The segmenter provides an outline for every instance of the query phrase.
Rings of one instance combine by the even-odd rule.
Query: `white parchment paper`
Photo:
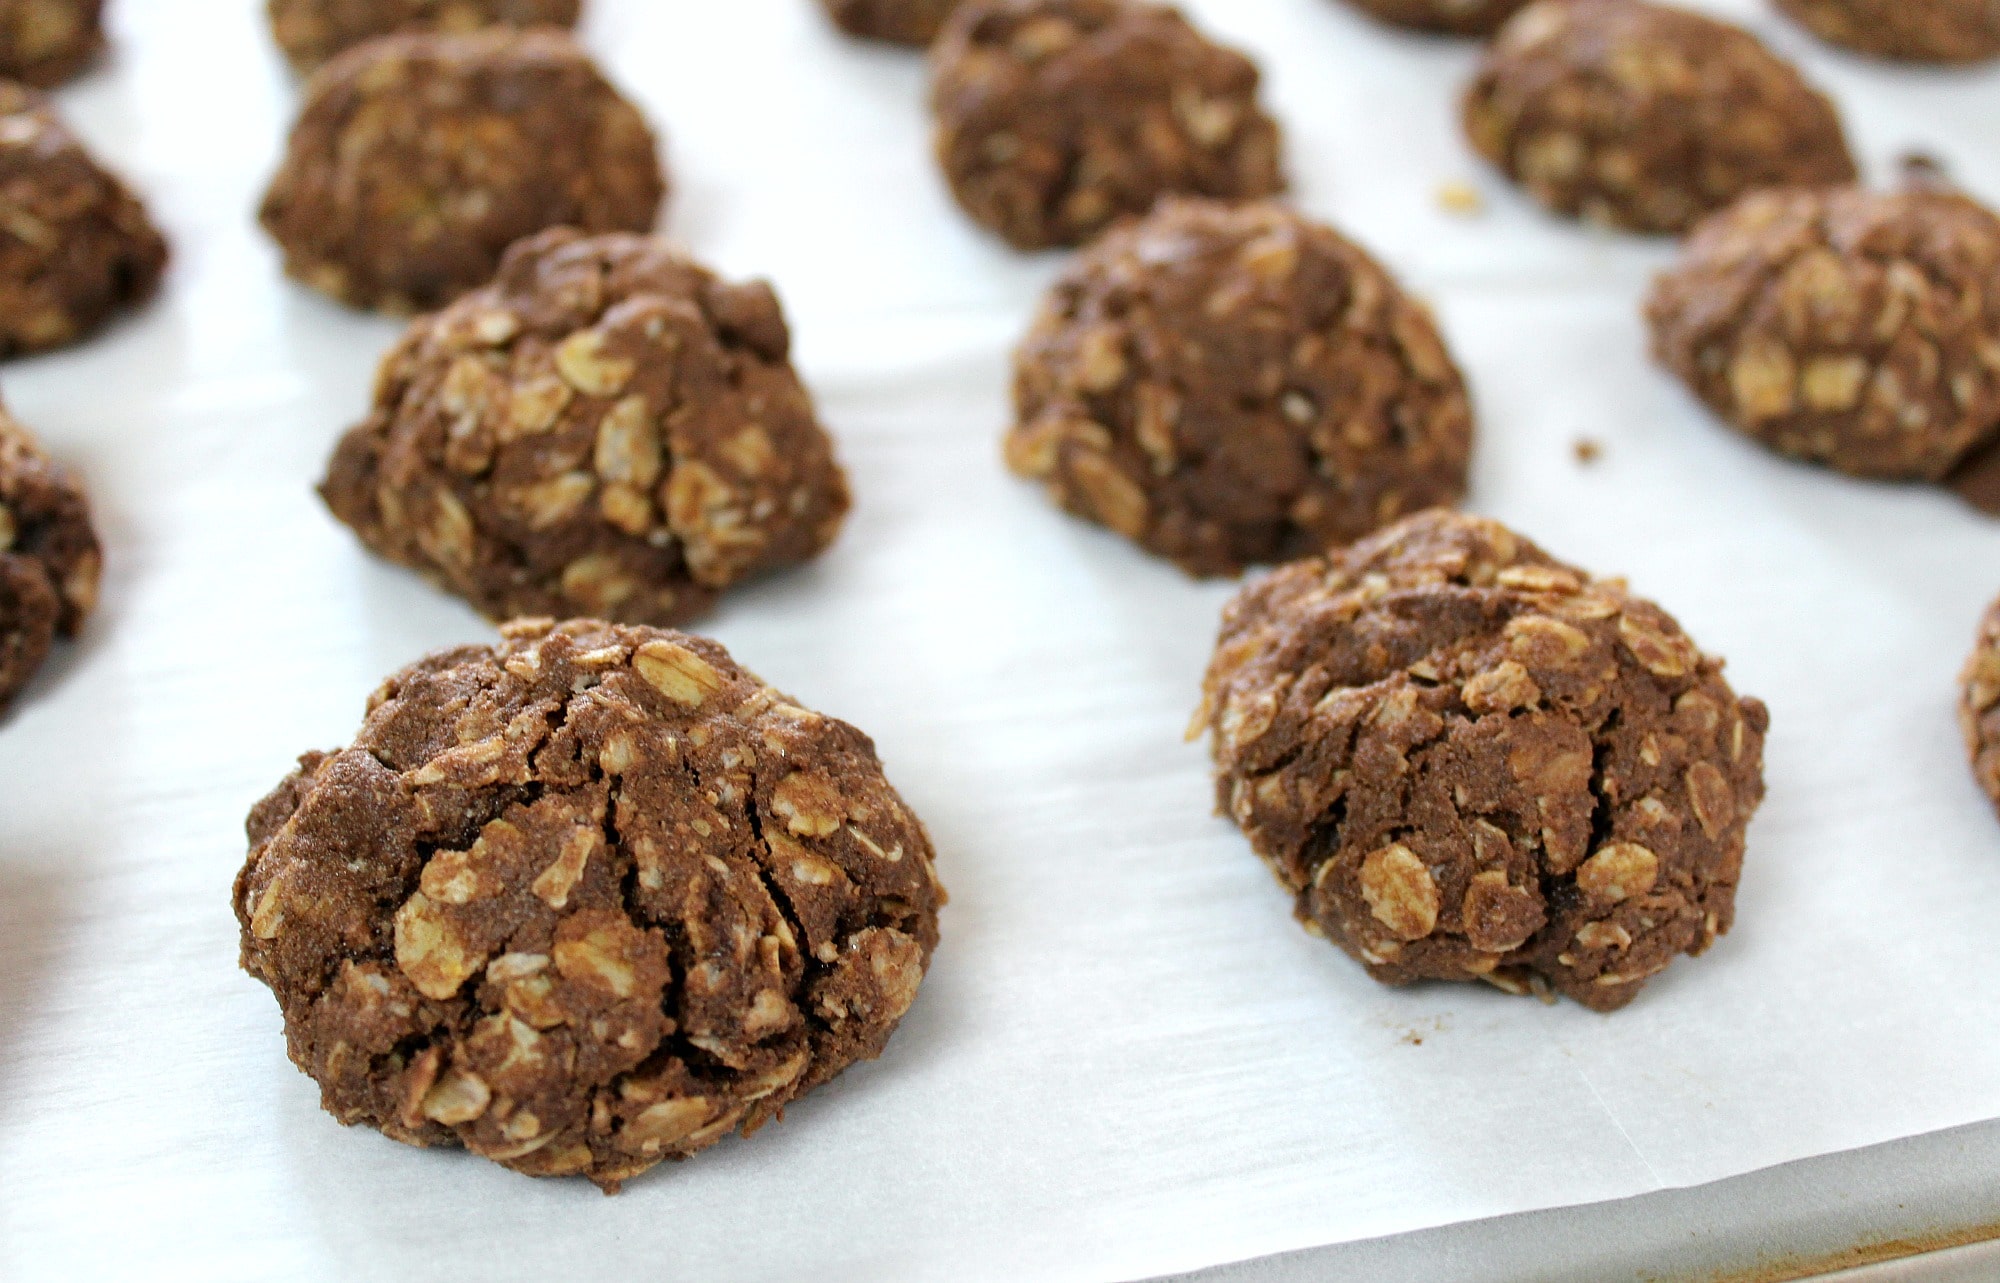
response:
[[[337,1127],[284,1057],[275,1003],[237,970],[227,887],[242,857],[241,817],[301,750],[346,742],[377,679],[428,649],[492,636],[469,610],[364,554],[309,493],[396,326],[343,311],[285,283],[250,214],[295,102],[252,0],[116,0],[114,56],[60,99],[86,137],[146,191],[178,252],[164,301],[88,347],[0,370],[8,400],[92,485],[110,556],[104,612],[0,728],[0,1276],[276,1278],[1120,1279],[1480,1217],[1627,1196],[2000,1115],[1999,824],[1970,782],[1952,718],[1953,684],[1983,602],[2000,589],[2000,528],[1934,493],[1861,484],[1782,463],[1716,427],[1645,360],[1636,300],[1669,249],[1549,222],[1480,171],[1457,140],[1451,106],[1473,50],[1384,33],[1330,0],[1191,0],[1201,21],[1264,60],[1303,206],[1359,236],[1433,302],[1476,388],[1482,424],[1472,505],[1662,601],[1773,710],[1769,801],[1755,825],[1737,932],[1611,1019],[1462,986],[1389,991],[1291,923],[1286,899],[1210,805],[1203,750],[1180,742],[1226,585],[1201,585],[1056,511],[998,466],[1008,350],[1058,260],[1014,257],[954,212],[928,162],[919,60],[836,38],[805,0],[596,0],[586,37],[662,126],[679,182],[669,228],[722,270],[773,277],[793,314],[801,363],[852,469],[860,506],[829,557],[734,595],[707,627],[768,678],[873,733],[901,790],[933,827],[954,901],[924,995],[882,1061],[851,1072],[757,1136],[634,1183],[617,1199]],[[1706,5],[1753,23],[1837,94],[1876,177],[1908,146],[1938,154],[1974,192],[2000,199],[2000,71],[1895,71],[1821,50],[1748,0]],[[1434,199],[1446,180],[1480,184],[1488,213],[1454,219]],[[1579,436],[1605,447],[1594,467],[1572,457]]]

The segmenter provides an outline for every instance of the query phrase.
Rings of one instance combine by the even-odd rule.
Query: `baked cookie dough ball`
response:
[[[853,35],[915,46],[927,46],[938,34],[961,0],[820,0],[820,4],[839,27]]]
[[[36,352],[71,344],[101,327],[117,313],[149,298],[157,289],[168,255],[166,244],[137,198],[119,179],[104,169],[71,133],[44,94],[17,84],[0,80],[0,357]]]
[[[1976,647],[1962,677],[1961,721],[1976,780],[2000,808],[2000,601],[1996,601],[1982,623]]]
[[[932,52],[936,152],[956,198],[972,218],[1022,250],[1081,244],[1123,214],[1143,214],[1167,193],[1250,200],[1283,190],[1278,128],[1258,103],[1259,70],[1247,57],[1206,40],[1173,8],[1124,0],[973,0],[960,6]]]
[[[336,58],[312,78],[283,163],[264,200],[261,221],[284,251],[286,270],[297,279],[351,305],[405,313],[439,306],[490,279],[504,251],[517,239],[564,224],[595,233],[651,229],[667,189],[654,137],[638,110],[619,95],[576,42],[558,31],[497,28],[463,35],[398,35],[373,40]]]
[[[1384,22],[1419,30],[1458,35],[1486,36],[1494,32],[1531,0],[1347,0],[1355,7]]]
[[[607,1190],[667,1159],[684,1159],[737,1130],[748,1134],[854,1062],[877,1057],[916,996],[938,937],[939,886],[927,833],[885,778],[872,742],[852,726],[801,707],[734,663],[719,644],[677,633],[589,621],[516,623],[501,644],[442,651],[395,674],[372,696],[361,732],[347,750],[312,754],[249,815],[250,855],[233,888],[243,966],[279,999],[291,1059],[319,1084],[327,1112],[414,1146],[460,1146],[530,1176],[584,1175]]]
[[[1983,61],[2000,55],[2000,7],[1988,0],[1777,0],[1778,7],[1826,41],[1877,57],[1920,62],[1961,63]]]
[[[82,487],[67,470],[52,462],[29,432],[0,406],[0,713],[4,711],[47,657],[57,636],[74,637],[96,605],[101,564],[100,550]]]
[[[1062,507],[1112,528],[1196,575],[1230,575],[1247,566],[1325,551],[1412,511],[1457,500],[1464,493],[1473,424],[1468,392],[1429,315],[1367,253],[1332,230],[1269,201],[1237,206],[1169,198],[1145,218],[1117,228],[1084,251],[1055,285],[1016,357],[1017,423],[1006,438],[1006,461],[1018,474],[1041,482]]]
[[[1777,451],[1864,477],[1939,481],[2000,431],[2000,219],[1961,195],[1926,187],[1885,194],[1854,188],[1757,192],[1702,224],[1688,242],[1682,263],[1657,281],[1647,307],[1656,355],[1723,419]]]
[[[1660,607],[1561,562],[1494,522],[1435,511],[1411,518],[1336,554],[1289,565],[1244,591],[1226,610],[1198,721],[1212,733],[1220,804],[1295,898],[1300,922],[1358,959],[1378,981],[1485,980],[1513,993],[1557,991],[1601,1012],[1621,1007],[1681,953],[1699,954],[1731,926],[1748,822],[1762,798],[1761,754],[1769,716],[1761,702],[1736,697],[1720,670]]]
[[[1475,148],[1552,211],[1638,232],[1675,233],[1748,191],[1765,186],[1851,183],[1857,174],[1834,106],[1793,68],[1740,28],[1684,10],[1637,0],[1539,0],[1503,26],[1463,102],[1464,125]]]
[[[493,26],[574,26],[581,14],[581,0],[268,0],[269,19],[276,41],[296,70],[307,73],[338,53],[370,39],[389,34],[413,32],[465,33]]]
[[[592,616],[652,625],[685,620],[707,610],[720,590],[752,574],[812,557],[831,543],[849,506],[845,477],[789,358],[789,332],[776,297],[765,283],[727,284],[655,238],[618,234],[595,237],[560,228],[516,244],[493,284],[414,324],[382,363],[372,413],[341,440],[320,491],[333,512],[380,555],[418,570],[497,620],[515,615]]]
[[[101,23],[102,0],[0,0],[0,76],[38,87],[49,87],[71,79],[93,61],[104,44]]]

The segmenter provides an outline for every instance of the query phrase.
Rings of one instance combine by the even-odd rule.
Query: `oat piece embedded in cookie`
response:
[[[530,27],[537,26],[573,27],[581,16],[582,0],[268,0],[268,16],[276,41],[296,70],[307,73],[333,56],[367,40],[390,34],[416,32],[464,33],[494,26]]]
[[[156,290],[168,256],[167,245],[132,192],[87,152],[42,93],[0,80],[0,190],[6,194],[0,212],[0,357],[67,346],[100,328],[117,313],[150,297]]]
[[[1114,229],[1083,253],[1053,288],[1016,358],[1017,421],[1005,444],[1010,468],[1042,483],[1066,509],[1115,529],[1194,574],[1213,575],[1326,550],[1412,511],[1456,500],[1464,493],[1473,419],[1465,386],[1429,315],[1367,253],[1329,228],[1269,201],[1237,206],[1170,198],[1146,218]]]
[[[754,573],[813,557],[831,543],[849,506],[845,477],[789,358],[789,334],[778,300],[765,283],[726,283],[658,239],[622,234],[591,237],[557,228],[510,249],[495,283],[412,325],[383,362],[371,415],[341,440],[320,491],[335,514],[381,555],[420,571],[496,619],[524,614],[589,615],[652,625],[683,621],[708,609],[718,591]]]
[[[1351,5],[1382,21],[1414,29],[1447,34],[1485,36],[1494,32],[1531,0],[1347,0]]]
[[[1699,14],[1641,0],[1539,0],[1503,27],[1463,101],[1464,126],[1475,148],[1552,211],[1615,227],[1653,233],[1678,232],[1748,191],[1767,186],[1851,183],[1857,174],[1834,106],[1793,68],[1745,31]]]
[[[1974,773],[1981,788],[2000,806],[2000,601],[1996,601],[1982,622],[1977,644],[1962,676],[1961,722]]]
[[[29,432],[0,406],[0,713],[4,711],[46,658],[56,637],[74,637],[96,606],[102,557],[85,496],[79,482],[65,469],[52,462]]]
[[[853,35],[915,46],[927,46],[938,34],[961,0],[819,0],[822,7],[839,27]]]
[[[251,853],[233,888],[244,967],[278,997],[292,1060],[319,1084],[327,1112],[417,1146],[458,1145],[531,1176],[584,1175],[609,1190],[666,1159],[684,1159],[737,1130],[749,1133],[854,1062],[878,1056],[915,997],[937,940],[941,890],[927,834],[884,777],[872,742],[854,727],[800,707],[739,667],[717,643],[657,629],[546,621],[511,625],[502,644],[442,651],[392,676],[375,694],[352,747],[310,755],[248,818]]]
[[[1278,128],[1258,103],[1259,70],[1247,57],[1208,41],[1173,8],[1123,0],[975,0],[960,6],[932,51],[936,155],[960,204],[975,220],[1023,250],[1080,244],[1123,214],[1145,214],[1162,195],[1177,193],[1231,199],[1261,198],[1283,189]]]
[[[1779,452],[1863,477],[1941,481],[2000,433],[2000,219],[1962,195],[1927,187],[1887,194],[1849,188],[1757,192],[1698,226],[1680,264],[1657,280],[1647,307],[1656,356],[1726,421]]]
[[[38,87],[51,87],[73,78],[94,60],[104,44],[101,22],[103,0],[0,0],[0,76]]]
[[[263,202],[262,223],[284,250],[286,270],[298,280],[356,306],[403,313],[439,306],[489,280],[508,245],[525,236],[563,224],[594,232],[651,230],[667,188],[653,135],[638,110],[621,97],[572,38],[554,30],[496,28],[463,35],[401,35],[378,38],[338,56],[313,76],[284,161]]]
[[[1777,6],[1826,41],[1877,57],[1918,62],[1955,63],[1977,62],[2000,56],[2000,6],[1989,0],[1776,0]]]
[[[1618,1009],[1681,953],[1699,954],[1731,926],[1748,822],[1763,797],[1761,760],[1768,715],[1761,702],[1736,697],[1720,672],[1660,607],[1557,561],[1495,522],[1436,511],[1416,516],[1330,557],[1293,563],[1244,591],[1227,609],[1196,727],[1212,732],[1219,801],[1295,899],[1300,922],[1357,958],[1378,981],[1484,980],[1516,993],[1553,989],[1599,1011]]]

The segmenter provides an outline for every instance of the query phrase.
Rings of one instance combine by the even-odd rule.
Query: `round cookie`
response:
[[[2000,808],[2000,601],[1996,601],[1982,622],[1977,643],[1962,676],[1961,722],[1976,781]]]
[[[927,46],[938,34],[961,0],[819,0],[822,7],[839,27],[853,35],[915,46]]]
[[[1347,0],[1351,5],[1384,22],[1419,30],[1457,35],[1480,36],[1491,35],[1531,0]]]
[[[102,557],[81,484],[66,470],[52,462],[29,432],[4,409],[0,407],[0,713],[4,711],[45,660],[57,636],[74,637],[96,605]]]
[[[417,32],[463,33],[497,25],[574,27],[581,14],[582,0],[267,0],[268,16],[275,40],[296,70],[307,73],[338,53],[370,39],[387,34]]]
[[[298,280],[352,305],[404,313],[436,307],[488,281],[507,247],[526,235],[564,224],[593,232],[650,230],[667,190],[653,135],[639,112],[618,94],[574,40],[556,30],[495,28],[463,35],[399,35],[378,38],[337,57],[312,78],[282,165],[263,202],[262,223],[284,251],[286,270]]]
[[[1850,183],[1857,174],[1834,106],[1793,68],[1740,28],[1684,10],[1636,0],[1538,0],[1503,27],[1464,99],[1463,124],[1474,147],[1552,211],[1638,232],[1676,233],[1756,187]]]
[[[1738,698],[1709,659],[1658,606],[1556,560],[1495,522],[1436,511],[1417,515],[1329,557],[1292,563],[1244,591],[1227,609],[1196,725],[1212,732],[1219,803],[1294,897],[1299,921],[1355,957],[1377,981],[1485,980],[1513,993],[1554,990],[1602,1012],[1621,1007],[1680,953],[1699,954],[1731,926],[1748,822],[1763,797],[1761,758],[1769,714],[1759,701]]]
[[[45,95],[21,85],[0,80],[0,192],[4,192],[5,216],[0,219],[0,357],[36,352],[72,344],[105,324],[114,314],[147,299],[156,291],[168,256],[166,244],[137,198],[120,180],[105,170],[72,134]]]
[[[1457,500],[1465,489],[1473,419],[1465,386],[1430,317],[1367,253],[1332,230],[1270,201],[1237,206],[1171,197],[1145,218],[1119,226],[1084,251],[1056,283],[1016,357],[1016,424],[1006,440],[1006,459],[1015,472],[1043,483],[1061,506],[1112,528],[1197,575],[1217,575],[1326,550],[1412,511]]]
[[[516,244],[491,285],[415,322],[384,360],[371,414],[340,441],[321,491],[332,511],[379,554],[422,572],[497,620],[515,615],[592,616],[653,625],[686,620],[706,610],[720,590],[756,572],[813,557],[833,540],[849,505],[845,478],[789,359],[789,333],[777,299],[765,283],[726,284],[657,238],[556,229]]]
[[[931,51],[936,154],[957,200],[972,218],[1023,251],[1081,244],[1123,214],[1143,214],[1167,193],[1250,200],[1283,190],[1278,127],[1258,104],[1259,70],[1247,57],[1206,40],[1173,8],[1124,0],[975,0],[961,5]]]
[[[1989,0],[1776,0],[1779,8],[1826,41],[1877,57],[1918,62],[1969,63],[2000,57],[2000,6]]]
[[[0,76],[44,89],[69,80],[96,58],[104,43],[101,22],[103,0],[0,0]]]
[[[1757,192],[1698,226],[1679,265],[1656,281],[1647,309],[1656,356],[1724,419],[1777,451],[1864,477],[1940,481],[2000,432],[2000,219],[1960,194],[1922,187],[1888,194],[1850,188]]]
[[[250,855],[233,888],[243,967],[278,997],[292,1060],[319,1084],[327,1112],[416,1146],[458,1145],[530,1176],[584,1175],[608,1190],[664,1160],[685,1158],[739,1129],[747,1135],[855,1061],[877,1057],[915,997],[937,940],[943,899],[926,831],[885,779],[872,742],[854,727],[798,706],[734,663],[717,643],[666,631],[582,621],[510,625],[501,644],[442,651],[393,675],[374,695],[355,743],[332,754],[313,753],[249,815]]]

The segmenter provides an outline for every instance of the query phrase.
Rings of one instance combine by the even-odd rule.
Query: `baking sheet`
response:
[[[1952,717],[1953,681],[1983,602],[2000,589],[2000,527],[1938,494],[1858,484],[1779,462],[1714,426],[1645,361],[1635,300],[1668,249],[1548,222],[1478,171],[1455,137],[1450,105],[1473,51],[1384,33],[1328,0],[1191,0],[1200,20],[1264,60],[1303,206],[1348,228],[1433,301],[1475,387],[1482,423],[1472,505],[1662,601],[1773,710],[1769,801],[1755,824],[1737,931],[1611,1019],[1462,986],[1389,991],[1291,924],[1286,899],[1209,804],[1204,751],[1180,742],[1227,585],[1200,585],[1054,510],[998,466],[1008,349],[1059,259],[1017,259],[954,214],[926,158],[918,61],[835,38],[804,0],[596,0],[586,36],[665,130],[678,184],[670,230],[726,272],[772,276],[793,314],[801,364],[852,470],[860,506],[829,557],[734,595],[706,627],[767,678],[874,734],[894,779],[935,832],[953,899],[932,977],[889,1052],[791,1109],[784,1123],[632,1184],[618,1199],[335,1126],[283,1054],[275,1004],[236,969],[227,885],[242,857],[241,816],[301,750],[345,743],[379,677],[427,649],[492,636],[471,611],[364,555],[308,493],[396,325],[342,311],[284,283],[250,216],[294,101],[251,0],[119,0],[113,58],[60,98],[82,133],[145,190],[179,254],[164,301],[92,345],[0,371],[9,402],[92,486],[110,557],[103,612],[82,644],[62,652],[0,734],[0,1266],[9,1277],[521,1278],[573,1272],[699,1278],[1114,1280],[1538,1208],[1619,1198],[1998,1116],[2000,828],[1969,780]],[[1912,145],[1941,156],[1975,193],[2000,199],[2000,72],[1896,72],[1820,50],[1746,0],[1703,6],[1753,22],[1841,97],[1859,148],[1878,179]],[[1434,199],[1446,180],[1480,184],[1488,213],[1454,219]],[[1575,461],[1578,437],[1603,443],[1598,464]]]

